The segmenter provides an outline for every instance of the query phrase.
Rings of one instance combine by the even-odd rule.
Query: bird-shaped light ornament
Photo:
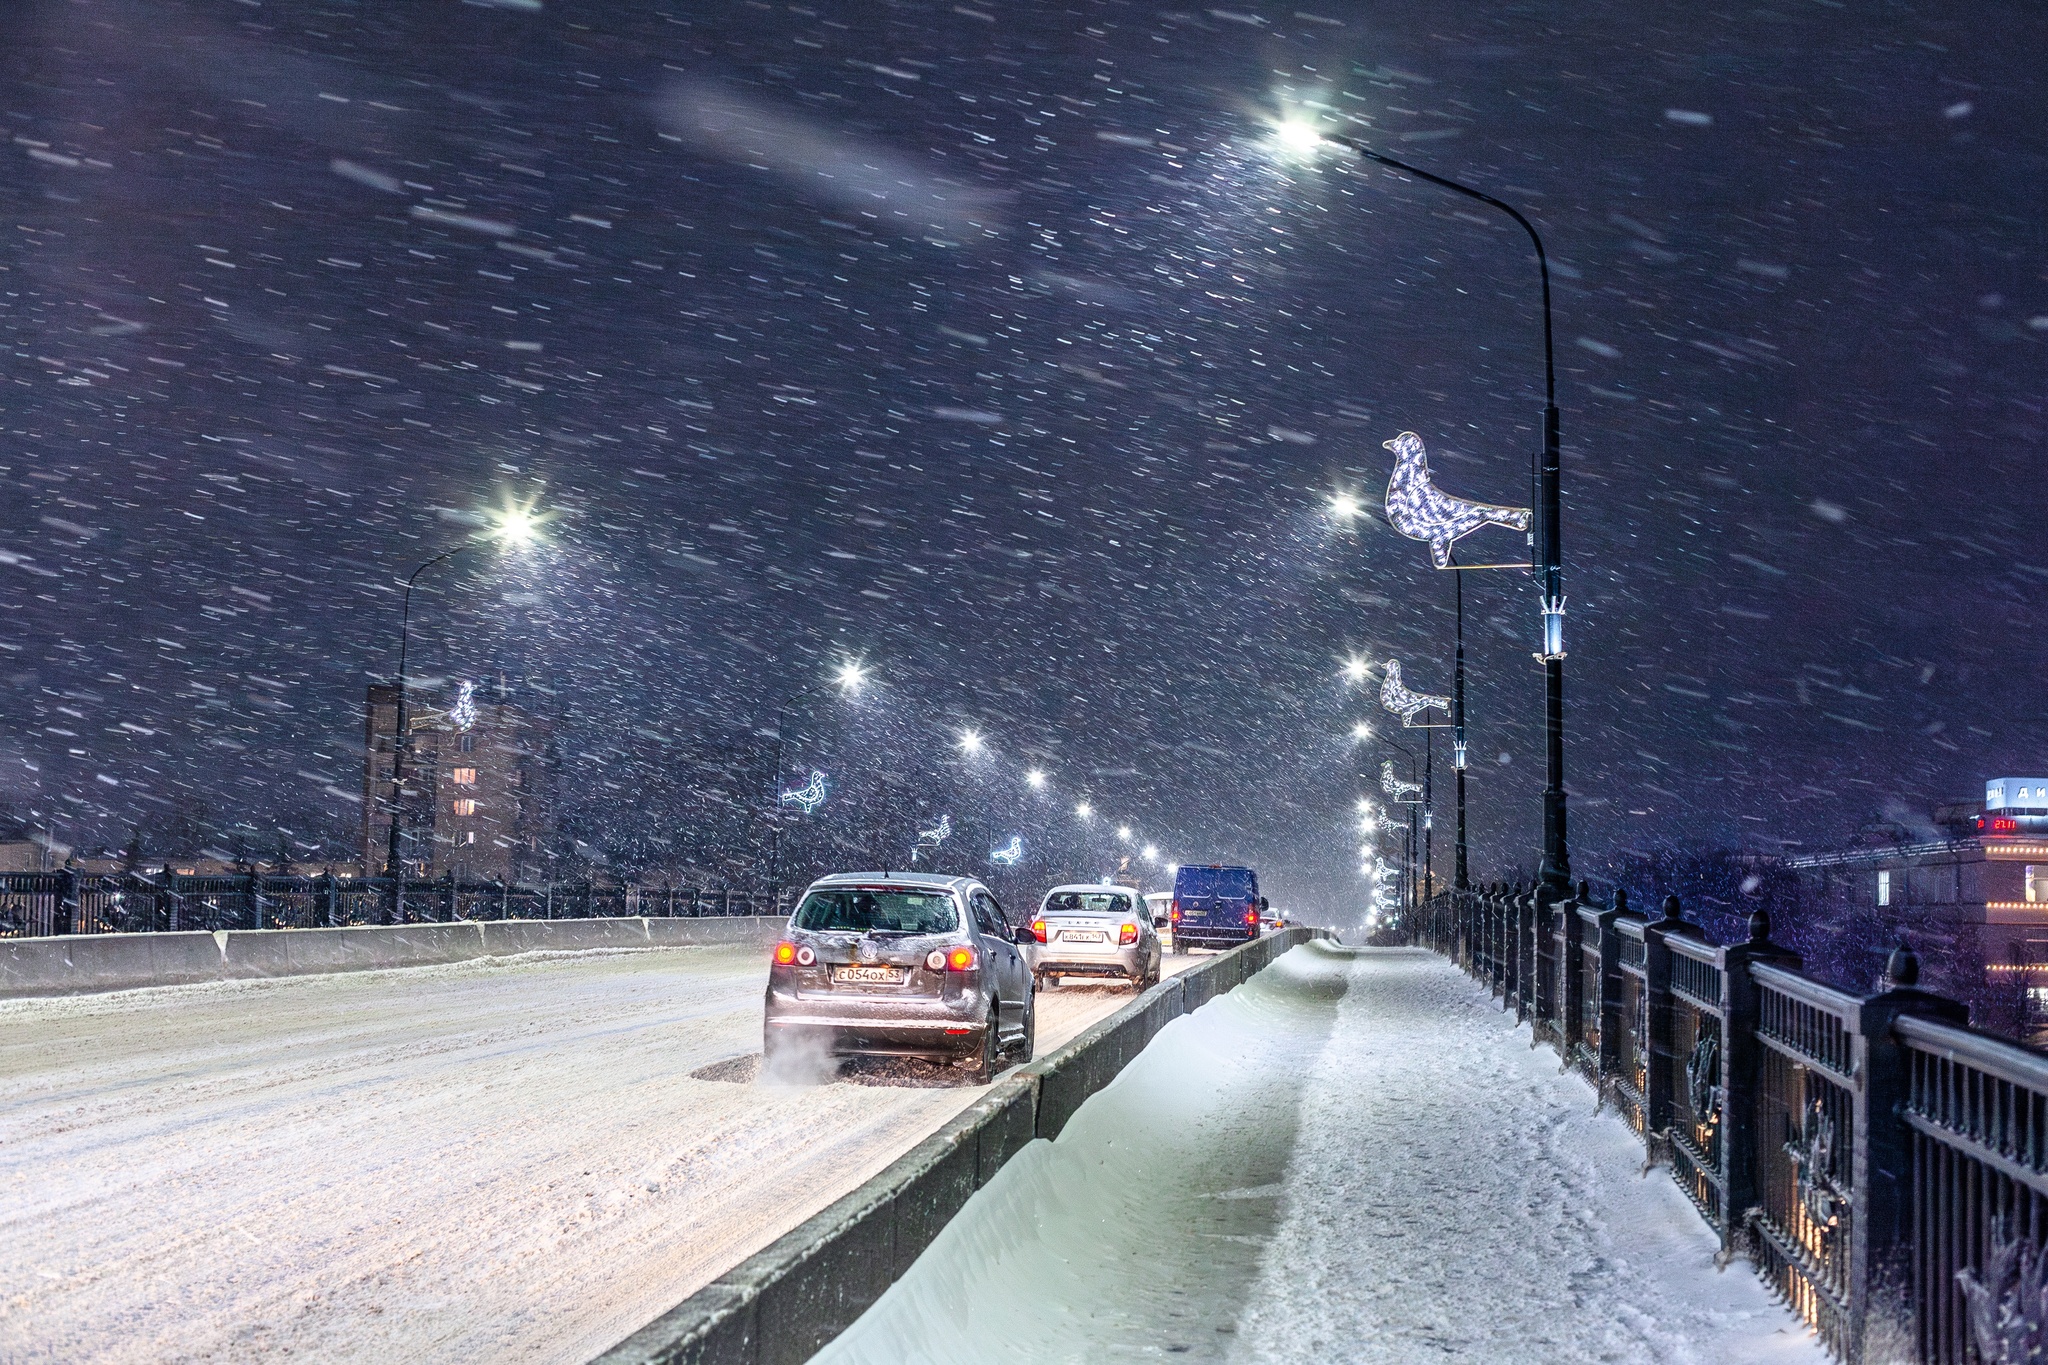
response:
[[[807,815],[813,813],[827,798],[826,776],[821,770],[811,770],[808,783],[804,788],[780,792],[780,803],[798,806]]]
[[[1397,778],[1392,760],[1382,760],[1382,789],[1389,796],[1402,803],[1413,804],[1419,802],[1423,789],[1421,784]]]
[[[930,829],[919,831],[910,861],[914,864],[920,854],[929,851],[934,851],[950,837],[952,828],[949,814],[942,814],[936,826]]]
[[[1449,712],[1451,703],[1448,697],[1414,692],[1405,685],[1398,660],[1389,659],[1385,665],[1385,675],[1379,698],[1385,708],[1401,716],[1404,726],[1412,728],[1416,726],[1416,715],[1431,708]]]
[[[1007,844],[1000,848],[991,850],[989,857],[992,863],[1004,866],[1013,866],[1021,860],[1023,849],[1021,836],[1013,834]]]
[[[1529,530],[1531,509],[1487,504],[1450,496],[1431,483],[1424,441],[1413,432],[1404,432],[1382,445],[1395,453],[1396,460],[1385,497],[1385,511],[1390,524],[1403,535],[1428,543],[1436,568],[1450,568],[1453,542],[1488,524],[1520,531]]]

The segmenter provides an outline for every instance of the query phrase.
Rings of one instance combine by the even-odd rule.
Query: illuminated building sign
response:
[[[2048,833],[2048,777],[2004,777],[1986,781],[1984,813],[1974,818],[1975,832],[1982,837],[2007,838]]]

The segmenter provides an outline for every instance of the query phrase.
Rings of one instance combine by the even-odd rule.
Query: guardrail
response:
[[[82,934],[308,928],[523,919],[548,920],[623,917],[686,918],[786,913],[788,899],[763,890],[695,886],[600,884],[587,881],[533,885],[508,882],[269,875],[252,873],[181,874],[167,868],[155,873],[84,874],[74,871],[0,872],[0,938],[46,937]]]
[[[1874,995],[1850,995],[1801,974],[1799,955],[1771,942],[1768,915],[1751,915],[1747,942],[1717,946],[1667,896],[1659,920],[1645,921],[1618,891],[1612,907],[1595,906],[1582,882],[1578,898],[1552,903],[1527,890],[1499,887],[1439,896],[1418,915],[1418,940],[1462,966],[1612,1103],[1721,1239],[1723,1260],[1743,1254],[1838,1358],[1854,1365],[2016,1365],[2048,1347],[2048,1055],[1968,1027],[1965,1006],[1917,988],[1918,960],[1902,942]]]

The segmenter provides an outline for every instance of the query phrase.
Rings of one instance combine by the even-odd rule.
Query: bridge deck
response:
[[[803,1089],[694,1078],[690,1072],[759,1050],[766,954],[757,948],[702,948],[490,960],[456,966],[0,1003],[0,1360],[257,1360],[291,1353],[327,1361],[586,1360],[868,1177],[981,1094],[981,1088],[842,1083]],[[1041,994],[1040,1049],[1050,1049],[1129,999],[1123,988],[1066,986]]]

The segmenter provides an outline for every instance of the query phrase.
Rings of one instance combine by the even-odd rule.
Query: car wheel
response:
[[[1160,960],[1155,957],[1145,978],[1145,987],[1149,988],[1159,984],[1162,978],[1162,966]]]
[[[1061,980],[1060,975],[1046,975],[1043,979],[1045,985],[1051,987],[1059,987]]]
[[[980,1055],[969,1067],[968,1073],[974,1084],[985,1084],[992,1080],[1001,1060],[998,1008],[992,1003],[984,1032],[983,1043]]]

